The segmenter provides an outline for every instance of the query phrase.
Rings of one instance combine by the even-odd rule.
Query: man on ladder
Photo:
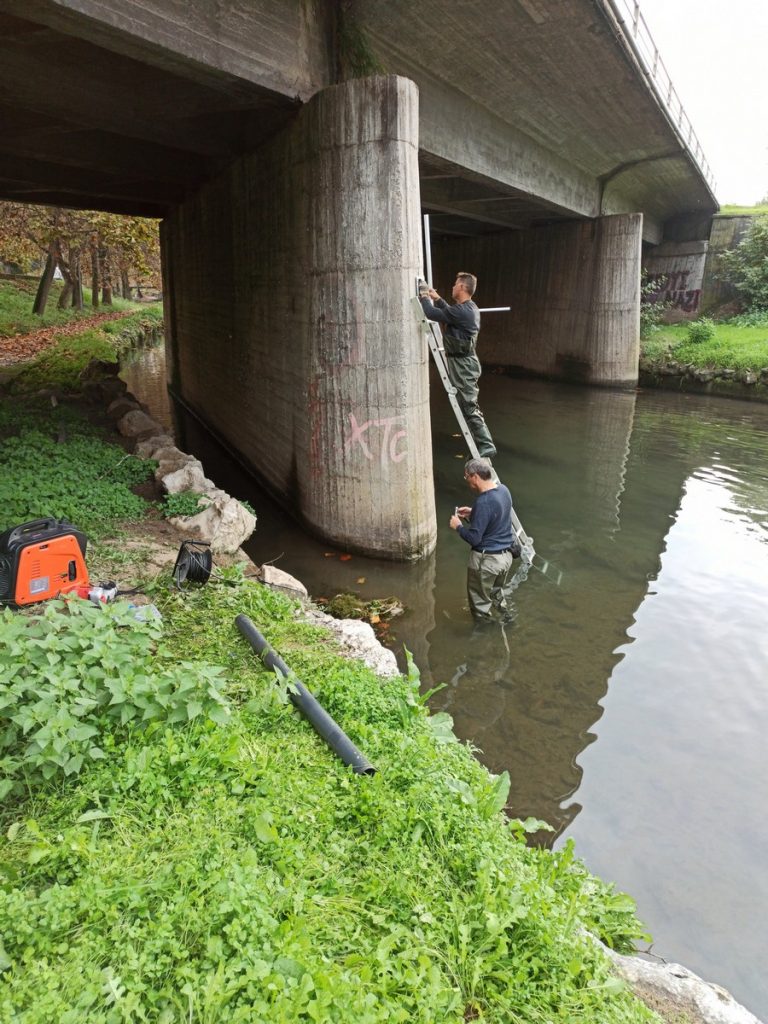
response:
[[[480,457],[491,460],[496,454],[496,449],[482,413],[478,405],[478,381],[482,370],[475,349],[480,326],[480,311],[472,299],[478,281],[474,275],[466,272],[459,272],[452,289],[453,305],[449,305],[434,289],[423,286],[419,288],[419,297],[424,314],[427,319],[444,325],[443,344],[449,378],[456,392],[460,407],[477,447]]]

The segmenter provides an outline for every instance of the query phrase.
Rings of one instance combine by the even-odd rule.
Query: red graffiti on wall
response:
[[[360,423],[354,413],[349,414],[351,433],[344,445],[345,451],[349,452],[358,443],[365,458],[372,461],[374,456],[368,443],[367,432],[372,428],[384,428],[380,441],[380,459],[383,466],[388,460],[396,464],[402,461],[407,455],[407,447],[398,451],[398,443],[408,435],[405,429],[393,430],[395,426],[404,420],[404,416],[399,416],[370,420]]]
[[[643,301],[651,303],[662,302],[685,312],[694,312],[698,310],[701,293],[701,288],[691,289],[687,287],[690,270],[685,270],[653,273],[648,275],[648,282],[658,284],[657,289],[644,296]]]

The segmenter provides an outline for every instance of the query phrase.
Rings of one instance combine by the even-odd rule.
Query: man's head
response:
[[[493,476],[491,466],[486,460],[480,459],[470,459],[465,464],[464,473],[464,477],[470,489],[476,492],[480,492],[486,489],[492,482]]]
[[[452,296],[455,301],[460,302],[466,301],[472,297],[477,287],[477,279],[475,275],[467,272],[459,272],[452,289]]]

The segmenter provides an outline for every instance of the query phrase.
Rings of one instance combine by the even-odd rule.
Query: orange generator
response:
[[[66,520],[47,518],[25,523],[0,534],[0,604],[10,604],[19,607],[57,597],[90,585],[85,560],[87,540],[85,535]]]

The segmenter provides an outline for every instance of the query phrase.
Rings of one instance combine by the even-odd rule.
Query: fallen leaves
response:
[[[102,322],[121,318],[130,315],[131,310],[112,312],[77,318],[66,324],[44,328],[27,334],[18,334],[7,337],[0,338],[0,365],[13,365],[17,363],[27,362],[46,349],[52,347],[60,338],[77,334]]]

